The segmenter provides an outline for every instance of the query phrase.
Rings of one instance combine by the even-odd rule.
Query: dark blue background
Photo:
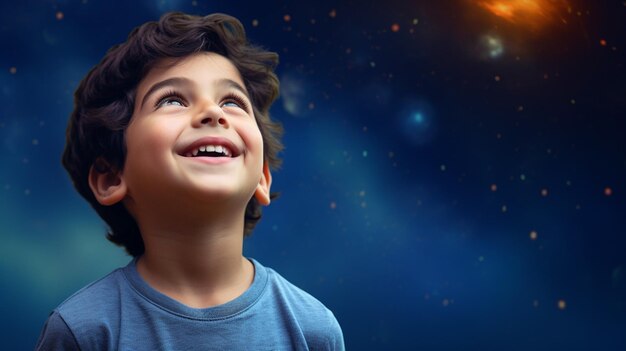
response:
[[[72,109],[72,93],[81,79],[112,45],[124,41],[130,29],[173,9],[196,14],[226,12],[242,20],[252,41],[279,53],[282,96],[270,112],[286,126],[283,169],[274,174],[274,189],[283,193],[268,209],[253,237],[246,241],[245,252],[320,299],[336,314],[349,350],[411,349],[430,350],[530,350],[580,349],[621,350],[626,349],[626,207],[624,201],[626,173],[626,78],[624,70],[626,3],[619,1],[533,1],[541,7],[553,6],[554,12],[506,20],[491,13],[478,0],[420,1],[316,1],[309,4],[279,1],[3,1],[0,13],[0,141],[0,311],[3,349],[32,349],[49,311],[80,287],[130,260],[104,238],[104,224],[73,189],[60,163],[67,118]]]

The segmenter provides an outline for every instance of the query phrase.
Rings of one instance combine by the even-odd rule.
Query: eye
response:
[[[155,107],[158,108],[165,106],[177,106],[182,107],[186,106],[186,102],[182,95],[175,91],[168,91],[161,96],[157,101]]]
[[[226,96],[225,96],[223,100],[222,105],[224,107],[232,107],[239,108],[247,112],[248,110],[248,104],[244,98],[240,96],[234,94],[230,94]]]
[[[222,105],[225,106],[236,107],[240,107],[240,105],[238,103],[231,101],[227,102],[226,102]]]

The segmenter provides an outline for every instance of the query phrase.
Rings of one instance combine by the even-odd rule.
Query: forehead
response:
[[[169,78],[178,77],[182,77],[194,80],[200,83],[204,82],[209,83],[213,81],[226,78],[234,81],[245,87],[241,74],[229,59],[219,54],[211,52],[200,52],[181,58],[166,58],[160,59],[150,68],[148,72],[140,82],[137,91],[137,97],[140,98],[144,95],[149,87],[158,82]]]

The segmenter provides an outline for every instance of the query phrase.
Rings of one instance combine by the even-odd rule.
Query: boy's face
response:
[[[228,59],[218,54],[205,52],[189,56],[179,61],[166,60],[155,65],[138,85],[134,113],[125,134],[127,153],[121,177],[126,187],[125,199],[130,199],[129,208],[133,212],[149,202],[160,201],[176,202],[182,198],[231,204],[246,204],[254,194],[263,205],[269,203],[269,187],[271,180],[268,168],[264,164],[262,136],[256,122],[251,103],[238,70]]]

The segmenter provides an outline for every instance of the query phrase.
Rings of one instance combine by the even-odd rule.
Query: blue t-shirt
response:
[[[344,350],[343,335],[336,318],[323,304],[307,293],[293,285],[273,270],[263,266],[254,259],[249,259],[254,265],[255,271],[253,283],[240,297],[221,305],[202,309],[192,308],[176,301],[150,287],[140,276],[136,269],[136,260],[80,290],[65,301],[51,313],[42,332],[36,350],[229,350]]]

